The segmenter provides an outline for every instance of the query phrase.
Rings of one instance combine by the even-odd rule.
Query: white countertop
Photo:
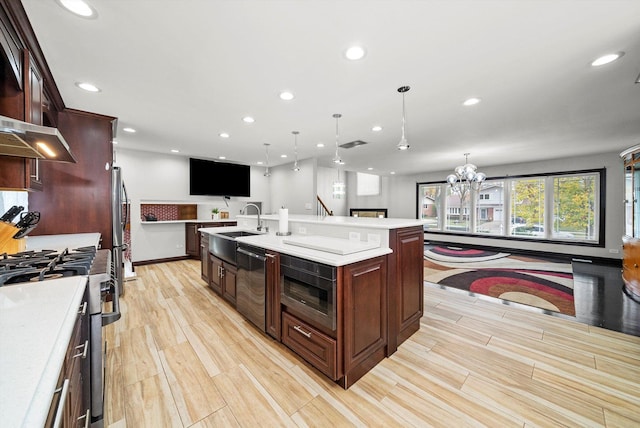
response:
[[[101,233],[80,233],[78,234],[61,234],[51,235],[29,236],[26,239],[26,249],[29,250],[44,250],[42,249],[60,251],[67,248],[71,250],[71,249],[89,246],[95,246],[97,249],[100,242]]]
[[[331,252],[288,244],[285,241],[294,237],[300,240],[301,235],[278,236],[274,233],[240,237],[236,238],[237,242],[243,243],[289,255],[306,259],[333,266],[342,266],[384,255],[392,253],[391,249],[387,247],[379,247],[355,252],[348,254],[338,254]],[[332,240],[335,245],[342,244],[352,246],[357,244],[345,239],[322,237],[316,237],[309,235],[304,235],[310,244],[320,247],[328,245],[328,240]],[[202,228],[199,231],[211,234],[241,230],[251,230],[243,227],[230,227]],[[321,238],[316,240],[313,238]]]
[[[163,221],[165,220],[157,221],[141,221],[141,224],[145,225],[154,224],[173,224],[196,223],[221,223],[234,222],[238,221],[234,218],[233,219],[227,218],[229,219],[219,219],[215,220],[211,219],[202,219],[180,220],[169,220]]]
[[[425,221],[417,219],[391,218],[358,217],[340,216],[324,216],[308,215],[290,214],[288,217],[289,222],[319,224],[334,226],[341,226],[345,227],[383,229],[387,230],[396,229],[414,226],[423,226]],[[268,221],[279,221],[279,215],[263,215],[260,219]],[[237,215],[238,219],[246,218],[255,219],[257,215]]]
[[[3,427],[37,427],[44,426],[58,378],[83,296],[86,283],[86,276],[77,276],[45,281],[0,287],[0,413]]]

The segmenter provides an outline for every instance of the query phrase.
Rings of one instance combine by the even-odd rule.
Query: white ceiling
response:
[[[335,150],[335,113],[341,113],[339,143],[363,139],[369,145],[339,152],[349,170],[404,174],[447,170],[463,162],[465,151],[478,167],[621,150],[640,143],[640,84],[633,84],[640,73],[640,0],[547,1],[325,0],[87,0],[98,11],[98,19],[84,19],[69,13],[52,0],[22,0],[67,107],[119,117],[118,147],[166,153],[178,148],[180,155],[208,158],[226,156],[227,160],[250,164],[266,159],[263,143],[270,143],[270,165],[293,162],[293,130],[298,130],[299,159],[318,157],[320,164],[329,166]],[[401,134],[402,98],[396,89],[404,84],[412,87],[406,94],[407,138],[412,147],[407,152],[395,150]],[[589,62],[602,54],[624,50],[625,55],[616,62],[595,69]],[[346,61],[343,51],[353,43],[361,43],[368,50],[364,60]],[[73,85],[86,80],[103,89],[100,93],[87,93]],[[483,101],[474,107],[462,107],[461,102],[474,95]],[[288,102],[278,99],[281,90],[291,90],[297,98]],[[248,114],[257,120],[249,126],[240,119]],[[132,135],[121,131],[127,125],[139,131]],[[385,127],[380,133],[371,132],[373,124]],[[229,132],[229,139],[219,138],[219,132]]]

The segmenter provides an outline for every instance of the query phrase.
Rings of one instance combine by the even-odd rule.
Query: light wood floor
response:
[[[107,328],[108,360],[105,427],[257,427],[288,426],[340,427],[344,426],[529,427],[539,426],[614,427],[640,426],[640,338],[530,312],[431,287],[425,287],[425,313],[420,330],[346,392],[328,380],[287,349],[261,333],[210,290],[200,280],[198,261],[183,261],[137,267],[138,280],[126,282],[126,296],[120,300],[124,318]]]

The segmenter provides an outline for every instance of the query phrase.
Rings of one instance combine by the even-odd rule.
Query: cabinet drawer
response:
[[[319,370],[334,380],[338,380],[337,365],[337,351],[336,340],[324,334],[293,316],[283,312],[282,317],[282,343],[283,343]]]

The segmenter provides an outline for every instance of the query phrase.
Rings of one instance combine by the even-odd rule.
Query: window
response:
[[[380,194],[380,176],[371,174],[357,172],[357,196],[372,196]]]
[[[602,246],[604,233],[601,206],[603,196],[600,190],[604,187],[605,169],[582,172],[571,172],[532,176],[512,177],[486,180],[479,189],[465,189],[460,193],[453,192],[447,183],[418,183],[419,210],[418,218],[426,221],[424,230],[443,233],[460,233],[516,239],[575,242]],[[440,211],[447,215],[439,216]]]

